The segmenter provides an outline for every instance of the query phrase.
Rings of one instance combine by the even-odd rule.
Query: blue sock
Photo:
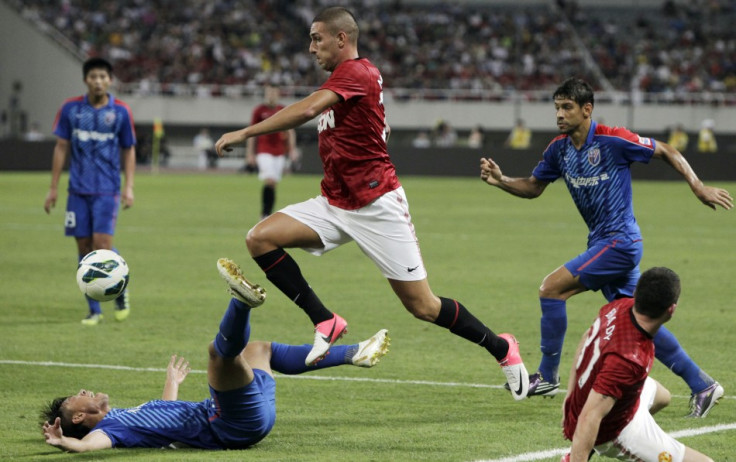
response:
[[[214,346],[218,354],[224,358],[233,358],[238,356],[245,347],[249,339],[250,333],[249,317],[250,313],[250,307],[233,297],[221,321],[219,331],[214,340]]]
[[[288,345],[275,342],[271,342],[272,355],[270,363],[273,370],[281,373],[290,375],[299,374],[309,371],[327,368],[352,363],[352,359],[358,349],[358,344],[348,345],[334,345],[329,349],[329,354],[319,361],[316,365],[310,366],[305,366],[305,360],[312,347],[311,345]]]
[[[100,302],[89,297],[85,295],[89,309],[89,313],[92,314],[101,314],[101,309]],[[82,260],[83,259],[85,255],[78,255],[78,262]]]
[[[540,298],[542,316],[540,321],[541,333],[541,346],[542,358],[538,370],[546,381],[552,381],[557,380],[562,348],[567,327],[566,305],[566,301],[562,300],[546,298]]]
[[[125,303],[125,294],[127,293],[128,289],[126,288],[119,297],[114,300],[117,309],[124,309],[126,308]],[[110,249],[119,255],[120,255],[120,253],[117,248],[113,247]]]
[[[669,330],[662,326],[658,331],[654,338],[655,350],[655,357],[666,366],[685,381],[693,393],[698,393],[714,383],[713,379],[696,365],[680,345],[677,339]]]

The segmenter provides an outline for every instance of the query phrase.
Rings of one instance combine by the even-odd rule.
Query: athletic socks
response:
[[[271,215],[275,201],[275,186],[264,185],[262,189],[262,216],[266,216]]]
[[[279,248],[254,258],[255,261],[264,272],[268,280],[272,282],[276,287],[301,308],[307,314],[314,325],[333,318],[333,313],[325,307],[304,278],[295,260],[281,248]]]
[[[89,313],[92,314],[102,314],[101,309],[100,302],[89,297],[89,296],[85,295],[86,300],[89,308]],[[78,262],[82,260],[83,259],[85,255],[78,255]]]
[[[249,317],[250,313],[250,308],[244,303],[234,298],[232,298],[220,324],[219,331],[214,340],[214,347],[220,357],[227,358],[233,358],[238,356],[245,347],[249,339],[250,333]]]
[[[546,298],[540,298],[542,315],[540,320],[541,340],[540,349],[542,353],[542,358],[538,370],[544,379],[550,383],[556,381],[559,374],[559,368],[563,344],[567,327],[566,302],[562,300]]]
[[[326,356],[314,365],[310,366],[305,366],[305,360],[312,347],[311,345],[288,345],[275,342],[271,342],[271,346],[272,354],[270,364],[273,370],[281,373],[290,375],[299,374],[309,371],[347,364],[352,364],[352,359],[358,350],[358,344],[348,345],[333,345]]]
[[[661,362],[684,380],[690,388],[693,393],[698,393],[714,383],[713,379],[696,365],[680,345],[676,338],[666,327],[662,326],[654,337],[655,351],[655,357]]]
[[[440,312],[434,323],[439,326],[449,329],[452,333],[472,342],[484,347],[499,361],[503,360],[508,352],[508,343],[503,339],[499,337],[480,321],[476,318],[461,304],[457,301],[439,296],[441,303]]]

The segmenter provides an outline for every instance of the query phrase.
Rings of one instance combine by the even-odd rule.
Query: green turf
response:
[[[459,461],[500,458],[565,447],[559,427],[561,399],[517,402],[497,386],[503,383],[501,371],[484,351],[433,325],[414,320],[401,306],[376,268],[351,244],[318,259],[297,249],[291,252],[323,302],[350,321],[350,333],[344,341],[358,341],[387,326],[393,339],[389,355],[375,369],[337,368],[312,374],[337,380],[278,378],[278,421],[270,436],[247,452],[119,450],[72,456],[44,444],[37,425],[38,408],[48,398],[74,393],[81,387],[109,392],[113,406],[133,406],[160,396],[169,354],[185,355],[199,372],[206,368],[206,344],[212,339],[229,298],[215,269],[216,258],[227,255],[239,262],[248,276],[262,283],[270,293],[266,305],[252,314],[252,338],[309,344],[312,336],[308,319],[267,281],[245,250],[244,235],[258,218],[260,186],[255,177],[235,174],[137,174],[135,207],[120,213],[115,243],[130,265],[132,316],[123,324],[112,320],[112,302],[102,305],[108,318],[94,329],[79,324],[87,309],[75,283],[76,251],[73,239],[63,237],[64,192],[50,217],[42,211],[50,177],[48,173],[4,173],[0,174],[0,308],[0,360],[110,365],[160,369],[147,371],[0,363],[0,459],[5,460],[165,460],[370,461]],[[539,361],[537,289],[545,275],[585,248],[586,230],[562,184],[551,185],[542,197],[531,202],[512,197],[472,179],[404,177],[404,183],[434,293],[458,299],[497,332],[511,331],[519,338],[528,368],[534,369]],[[683,182],[637,182],[634,186],[636,212],[645,237],[643,268],[655,265],[671,266],[683,277],[683,293],[676,316],[670,325],[695,360],[724,385],[727,395],[706,420],[686,420],[688,389],[681,380],[659,365],[652,374],[675,394],[672,405],[657,417],[668,432],[736,422],[736,404],[730,395],[736,388],[732,333],[736,315],[733,309],[736,227],[735,212],[714,212],[699,203]],[[568,371],[573,346],[604,301],[600,293],[584,293],[568,302],[569,325],[562,370]],[[736,460],[736,429],[681,439],[719,461]],[[303,200],[319,193],[319,178],[311,176],[286,177],[278,190],[278,206]],[[200,400],[207,396],[206,375],[194,372],[181,387],[181,399]],[[722,184],[735,193],[736,183]]]

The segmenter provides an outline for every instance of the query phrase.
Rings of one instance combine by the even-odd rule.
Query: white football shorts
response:
[[[354,240],[359,247],[375,264],[386,278],[401,281],[417,281],[425,279],[427,275],[409,212],[408,202],[402,187],[383,195],[371,203],[357,210],[346,210],[330,205],[325,197],[321,195],[303,202],[287,206],[279,211],[307,225],[319,235],[324,247],[320,248],[303,248],[308,252],[318,256]]]
[[[275,155],[267,153],[258,153],[256,156],[256,161],[258,168],[258,176],[259,180],[263,181],[268,179],[273,180],[276,182],[280,182],[282,178],[286,163],[286,155]]]
[[[639,407],[630,423],[624,428],[616,439],[595,447],[595,451],[600,455],[625,461],[668,462],[682,462],[684,458],[685,446],[666,433],[655,421],[649,410],[654,401],[657,387],[656,382],[648,376],[640,396],[640,403]]]

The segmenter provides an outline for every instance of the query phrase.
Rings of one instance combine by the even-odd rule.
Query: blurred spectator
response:
[[[682,153],[685,153],[688,145],[689,139],[688,134],[684,130],[682,125],[678,123],[671,131],[667,143]]]
[[[422,130],[418,132],[412,141],[412,146],[416,148],[429,148],[431,145],[431,141],[429,135],[427,131]]]
[[[482,127],[479,125],[472,128],[470,132],[467,139],[467,144],[469,148],[478,149],[483,148],[484,134]]]
[[[714,132],[714,121],[711,119],[704,119],[701,124],[701,128],[698,135],[698,151],[702,153],[711,153],[716,152],[718,148]]]
[[[24,135],[24,140],[33,142],[46,140],[47,136],[44,133],[40,131],[40,124],[37,122],[33,122],[30,127],[30,128]]]
[[[362,18],[360,51],[382,69],[384,88],[437,96],[428,89],[477,91],[492,90],[503,96],[510,90],[535,91],[553,90],[565,78],[573,74],[604,86],[591,67],[593,62],[616,90],[656,94],[663,101],[687,101],[689,93],[708,91],[716,94],[736,91],[736,66],[733,55],[736,48],[736,11],[733,0],[685,0],[645,5],[580,4],[572,0],[557,0],[557,6],[541,4],[531,8],[493,2],[417,2],[344,0],[340,2]],[[274,74],[282,86],[319,87],[325,76],[300,40],[309,33],[310,20],[324,2],[317,0],[249,2],[181,0],[141,1],[50,2],[46,0],[9,1],[29,20],[57,29],[87,55],[110,55],[115,61],[118,82],[140,83],[133,91],[215,96],[229,93],[221,85],[256,88]]]
[[[516,120],[516,124],[512,129],[508,137],[505,142],[505,146],[515,150],[524,150],[530,148],[531,136],[531,131],[525,124],[524,120],[520,118]]]
[[[455,146],[457,139],[457,134],[453,127],[447,121],[439,120],[435,128],[434,144],[439,147],[451,147]]]
[[[198,134],[193,138],[193,145],[198,157],[198,165],[200,169],[205,169],[206,167],[213,168],[217,168],[217,155],[214,148],[214,142],[209,133],[208,128],[202,128]]]

